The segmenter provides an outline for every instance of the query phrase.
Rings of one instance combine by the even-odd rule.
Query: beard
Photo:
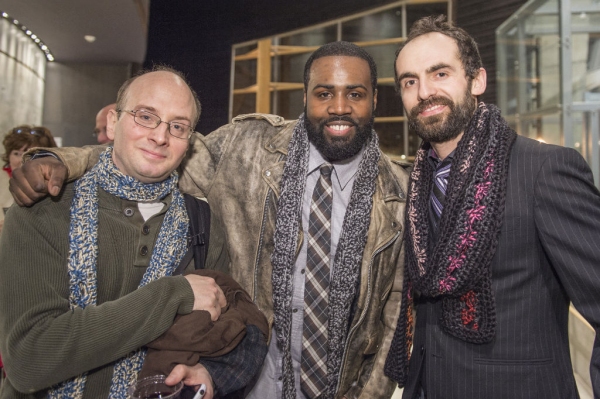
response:
[[[445,97],[432,97],[412,108],[408,114],[408,121],[409,131],[416,133],[422,139],[427,142],[434,143],[441,143],[449,141],[460,135],[467,127],[476,109],[477,105],[471,94],[470,84],[461,102],[455,103],[451,100]],[[443,113],[419,119],[419,113],[434,105],[444,105],[448,107],[450,112],[447,116]]]
[[[305,117],[305,126],[309,140],[317,149],[326,160],[333,162],[348,159],[359,153],[371,136],[374,122],[374,116],[372,116],[366,124],[360,126],[359,122],[347,116],[336,116],[320,122],[317,124],[313,124],[306,115],[306,107],[304,111]],[[325,125],[337,121],[344,121],[352,124],[355,128],[355,135],[351,137],[330,137],[325,134]]]

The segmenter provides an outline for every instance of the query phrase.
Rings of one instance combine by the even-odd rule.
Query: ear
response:
[[[376,89],[374,90],[373,99],[373,111],[377,110],[376,109],[377,104],[377,100],[378,90]]]
[[[487,74],[485,68],[480,68],[478,74],[473,78],[471,90],[471,94],[474,96],[480,96],[485,92],[487,83]]]
[[[117,113],[115,109],[111,109],[108,114],[107,117],[107,135],[110,140],[113,141],[115,140],[115,126],[118,120]]]
[[[307,95],[306,91],[304,91],[303,98],[304,107],[308,106],[307,105]]]

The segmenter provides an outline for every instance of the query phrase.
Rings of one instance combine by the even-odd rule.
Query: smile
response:
[[[327,130],[333,135],[339,136],[344,135],[353,128],[353,125],[346,124],[340,123],[331,123],[326,125]]]
[[[441,104],[437,104],[429,107],[420,112],[420,115],[425,116],[429,116],[437,114],[443,111],[446,107],[446,105]]]

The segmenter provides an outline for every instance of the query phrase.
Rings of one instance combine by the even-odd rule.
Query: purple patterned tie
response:
[[[430,199],[431,206],[435,217],[434,217],[436,225],[438,224],[441,216],[444,205],[447,186],[447,182],[451,166],[451,158],[448,157],[437,165],[434,177],[434,182]]]
[[[309,220],[305,288],[305,301],[301,369],[301,388],[307,397],[315,398],[327,387],[327,369],[326,365],[327,355],[328,298],[330,270],[331,226],[331,216],[333,192],[331,182],[332,165],[328,163],[323,163],[320,168],[321,176],[315,187],[312,198]]]

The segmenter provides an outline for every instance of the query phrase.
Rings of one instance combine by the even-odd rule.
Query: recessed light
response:
[[[84,38],[87,42],[92,43],[96,40],[96,37],[92,35],[85,35]]]

